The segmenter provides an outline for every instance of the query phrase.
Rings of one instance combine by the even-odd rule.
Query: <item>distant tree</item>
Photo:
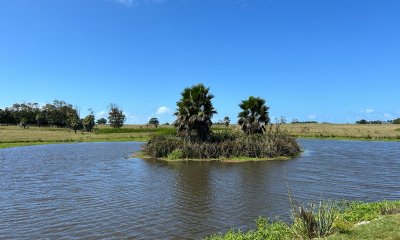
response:
[[[82,121],[83,126],[86,131],[88,132],[92,132],[93,129],[95,125],[95,117],[93,113],[93,111],[91,111],[90,114],[85,117]]]
[[[37,114],[36,117],[36,124],[38,127],[45,126],[48,124],[47,121],[45,114],[42,112],[41,112]]]
[[[0,124],[5,124],[6,123],[5,120],[5,113],[3,109],[0,109]]]
[[[107,120],[105,118],[101,118],[97,120],[97,124],[106,124],[107,122]]]
[[[28,124],[28,119],[24,117],[23,117],[20,122],[20,126],[21,126],[25,129]]]
[[[265,104],[265,100],[258,97],[250,96],[247,100],[243,100],[239,106],[242,110],[238,115],[238,123],[241,127],[242,131],[248,134],[260,133],[262,134],[265,130],[265,125],[269,123],[270,119],[268,113],[269,108]]]
[[[110,124],[113,128],[121,128],[123,125],[126,119],[125,115],[123,113],[122,109],[121,109],[115,104],[110,104],[109,109],[109,113],[108,120]]]
[[[70,128],[74,130],[75,133],[77,133],[77,129],[78,130],[82,129],[82,120],[77,117],[73,117],[75,118],[70,119]]]
[[[159,122],[158,118],[152,118],[150,119],[148,124],[151,125],[153,125],[157,128],[159,124]]]
[[[366,121],[368,120],[362,119],[358,121],[356,121],[356,124],[367,124],[370,122]]]
[[[213,114],[218,113],[213,106],[211,100],[215,97],[209,93],[209,88],[206,88],[203,84],[193,85],[193,86],[189,88],[185,88],[181,94],[181,99],[177,103],[177,111],[174,113],[177,118],[174,124],[177,129],[178,134],[182,136],[203,141],[210,139],[212,121],[211,121]]]
[[[224,125],[227,127],[229,126],[230,122],[230,118],[227,116],[225,116],[223,120]]]
[[[392,123],[395,124],[400,124],[400,118],[397,118],[393,120]]]

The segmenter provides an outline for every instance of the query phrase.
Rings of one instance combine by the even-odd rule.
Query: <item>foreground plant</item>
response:
[[[357,202],[348,202],[342,201],[338,202],[326,201],[321,201],[316,205],[311,204],[309,207],[292,203],[292,225],[281,222],[270,222],[265,218],[260,217],[257,221],[257,228],[246,232],[239,230],[231,230],[224,234],[220,235],[213,235],[207,238],[209,240],[230,240],[265,239],[311,239],[315,238],[332,239],[400,239],[400,235],[398,231],[400,207],[400,200],[395,201],[385,201],[369,203]],[[354,228],[358,222],[375,220],[370,223]],[[289,195],[290,203],[292,201]]]
[[[293,235],[289,227],[286,223],[278,221],[274,222],[269,221],[267,218],[259,217],[256,222],[256,229],[253,229],[247,232],[244,232],[240,230],[231,230],[226,233],[222,235],[213,235],[205,239],[208,240],[275,240],[280,239],[278,240],[292,239]]]
[[[339,211],[336,203],[332,202],[324,202],[320,201],[318,205],[310,204],[311,205],[307,208],[302,205],[297,205],[293,206],[292,213],[291,217],[293,222],[292,228],[291,228],[295,236],[301,239],[310,239],[318,237],[323,237],[328,235],[332,233],[334,229],[334,222],[338,215]]]

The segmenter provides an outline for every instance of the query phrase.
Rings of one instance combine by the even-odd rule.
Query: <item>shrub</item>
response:
[[[174,150],[169,154],[168,154],[167,158],[171,160],[173,160],[182,159],[183,157],[183,153],[180,149],[176,149]]]
[[[295,156],[300,152],[300,148],[296,140],[285,132],[280,131],[277,126],[271,126],[265,134],[257,134],[251,135],[238,132],[218,132],[211,135],[210,141],[194,141],[187,138],[182,138],[171,135],[158,136],[154,135],[148,143],[144,145],[143,150],[144,154],[156,158],[167,158],[174,150],[179,149],[182,158],[197,159],[221,159],[244,158],[265,158],[286,157],[290,158]]]
[[[298,238],[303,239],[310,239],[318,237],[323,237],[328,235],[333,232],[334,228],[334,222],[338,214],[339,210],[336,204],[332,202],[324,202],[320,201],[318,205],[311,204],[308,208],[304,207],[303,205],[293,206],[292,213],[292,217],[293,223],[292,228],[293,232]]]

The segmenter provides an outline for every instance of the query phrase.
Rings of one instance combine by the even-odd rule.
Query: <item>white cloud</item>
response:
[[[156,112],[157,115],[167,114],[171,113],[171,111],[168,107],[162,106],[163,107],[159,107]]]
[[[135,2],[134,0],[114,0],[114,1],[119,3],[128,7],[132,6]]]
[[[107,111],[103,111],[105,110],[101,111],[96,114],[96,119],[105,118],[109,117],[108,116],[108,115]]]
[[[312,114],[308,115],[308,118],[311,119],[316,119],[317,115],[316,117],[316,114]]]
[[[131,7],[137,5],[141,3],[157,4],[161,4],[168,0],[107,0],[109,1],[113,1],[128,7]]]
[[[372,109],[366,109],[361,112],[365,113],[370,114],[374,112],[374,110]]]
[[[392,119],[393,117],[393,115],[388,113],[384,113],[386,114],[383,114],[384,118],[388,119]]]
[[[124,116],[125,114],[126,119],[125,124],[133,124],[137,123],[137,119],[138,120],[136,116],[127,112],[123,112]]]

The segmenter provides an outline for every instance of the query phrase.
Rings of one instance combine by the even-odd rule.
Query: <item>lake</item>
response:
[[[0,239],[36,239],[40,238],[97,239],[129,238],[134,239],[197,239],[213,233],[224,232],[232,228],[247,229],[254,226],[255,219],[260,215],[287,221],[289,216],[288,186],[293,198],[300,202],[307,203],[321,199],[374,201],[400,199],[400,142],[315,140],[301,139],[300,143],[304,151],[300,157],[289,161],[273,161],[234,163],[202,162],[167,162],[129,158],[132,152],[139,150],[142,143],[87,143],[48,145],[0,149]]]

